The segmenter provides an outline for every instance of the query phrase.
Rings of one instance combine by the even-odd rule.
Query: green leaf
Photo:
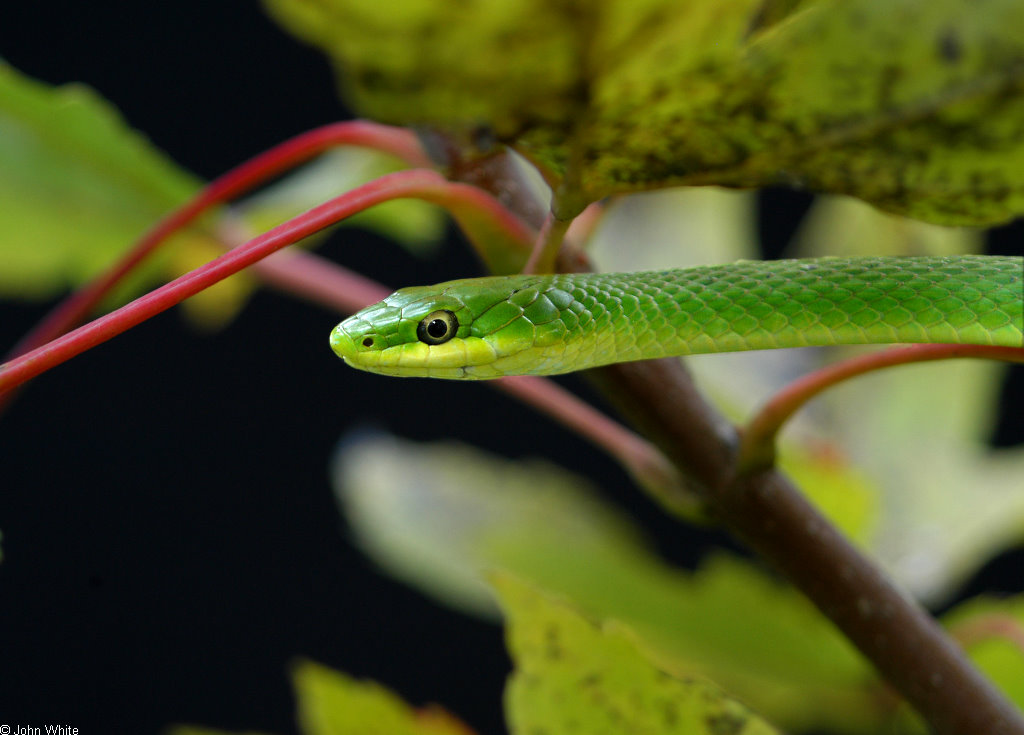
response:
[[[508,575],[495,575],[494,582],[508,618],[507,641],[516,667],[506,690],[507,717],[512,735],[545,732],[567,735],[590,733],[633,735],[758,735],[778,732],[709,682],[697,679],[679,680],[652,664],[635,645],[629,632],[621,626],[595,626],[565,604],[558,603]]]
[[[1024,537],[1024,449],[991,451],[986,444],[992,430],[1004,366],[987,361],[948,361],[889,370],[855,380],[823,395],[806,414],[804,433],[830,439],[877,487],[878,519],[868,548],[914,596],[933,604],[943,604],[964,580],[990,558]],[[982,237],[976,230],[938,227],[880,213],[853,199],[819,198],[792,244],[790,254],[800,257],[864,252],[865,246],[880,254],[957,254],[981,251]],[[826,359],[831,361],[863,350],[828,351]]]
[[[308,661],[302,661],[295,666],[292,675],[297,701],[297,718],[303,735],[473,735],[473,731],[459,720],[438,706],[432,705],[417,709],[409,706],[396,695],[380,685],[369,681],[362,681]],[[173,727],[168,735],[233,735],[227,732],[190,725]],[[234,735],[260,735],[257,733],[236,733]]]
[[[798,729],[829,725],[844,733],[877,726],[886,717],[885,703],[876,698],[871,672],[848,643],[798,594],[743,562],[723,556],[712,557],[695,573],[669,568],[646,547],[635,528],[594,498],[584,482],[543,462],[496,459],[465,446],[442,444],[419,445],[376,435],[344,443],[335,460],[333,482],[357,541],[390,573],[453,606],[477,613],[493,609],[481,581],[482,570],[505,569],[545,591],[561,595],[591,618],[601,622],[617,621],[628,626],[658,665],[677,674],[706,676],[786,727]],[[839,505],[842,492],[860,493],[854,482],[842,479],[833,486]]]
[[[984,232],[977,229],[939,226],[881,212],[856,199],[838,196],[822,196],[817,198],[811,209],[803,219],[797,232],[788,248],[787,257],[857,256],[864,255],[953,255],[983,252]]]
[[[361,113],[380,120],[406,124],[443,122],[464,130],[486,124],[506,138],[531,125],[563,126],[578,107],[574,99],[579,73],[577,50],[571,41],[585,13],[571,4],[551,3],[544,0],[473,0],[456,4],[426,0],[396,0],[382,13],[380,3],[369,0],[301,2],[294,0],[266,0],[267,9],[293,33],[327,51],[343,71],[340,77],[344,94]]]
[[[991,0],[982,12],[965,0],[809,0],[803,2],[748,0],[701,0],[684,4],[664,0],[545,3],[538,0],[470,0],[457,5],[407,0],[383,15],[370,0],[268,0],[269,8],[294,32],[325,50],[339,66],[345,92],[362,113],[393,123],[427,123],[459,132],[487,125],[503,140],[562,179],[561,206],[568,214],[607,194],[675,185],[761,186],[782,183],[857,196],[885,209],[938,223],[982,225],[1005,221],[1024,211],[1024,6],[1016,0]]]
[[[757,186],[783,182],[857,196],[883,208],[941,224],[986,224],[1005,220],[1024,210],[1024,139],[1018,134],[1024,115],[1024,6],[1014,0],[997,0],[981,11],[964,0],[819,0],[764,33],[724,37],[718,53],[693,62],[670,53],[675,37],[667,30],[623,66],[599,80],[592,126],[579,156],[594,163],[579,174],[596,193],[603,187],[630,188],[668,182]]]
[[[297,719],[303,735],[473,735],[472,729],[437,705],[414,708],[380,685],[372,682],[358,680],[311,661],[301,661],[295,666],[292,676],[298,707]],[[233,735],[223,731],[192,725],[182,725],[170,729],[169,735]],[[259,733],[232,733],[236,735],[259,735]]]
[[[302,662],[294,668],[293,679],[298,701],[298,718],[303,735],[472,735],[472,731],[456,718],[437,706],[414,709],[388,690],[373,682],[361,681],[311,662]]]
[[[504,543],[547,551],[566,544],[598,565],[635,553],[646,555],[636,530],[591,496],[590,489],[580,478],[540,459],[514,462],[485,455],[472,447],[453,443],[420,445],[380,433],[366,434],[343,441],[334,459],[332,475],[338,500],[360,546],[390,573],[451,607],[498,619],[498,613],[490,588],[479,575],[482,567],[492,564],[494,549]]]
[[[789,476],[814,505],[851,540],[864,549],[871,550],[877,531],[882,503],[879,485],[866,473],[851,463],[842,453],[823,443],[814,444],[810,443],[784,442],[778,467]]]
[[[89,88],[76,84],[53,88],[25,77],[0,61],[0,295],[25,298],[48,298],[97,274],[161,216],[185,201],[201,183],[157,151],[145,138],[125,125],[116,110]],[[179,237],[178,243],[208,239],[195,232]],[[146,270],[151,279],[159,265]]]
[[[933,605],[943,604],[986,560],[1024,539],[1024,448],[991,451],[986,443],[991,435],[1005,365],[983,361],[946,361],[939,363],[901,367],[854,380],[823,395],[804,414],[801,433],[826,439],[843,448],[843,453],[876,487],[877,519],[867,548],[910,593]],[[982,234],[972,229],[939,227],[881,213],[855,200],[839,197],[821,197],[802,225],[788,253],[798,257],[872,252],[878,254],[957,254],[981,251]],[[826,352],[827,362],[863,351],[845,349]]]

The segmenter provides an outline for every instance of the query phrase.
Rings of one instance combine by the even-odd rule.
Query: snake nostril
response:
[[[374,341],[372,337],[367,337],[363,339],[362,344],[365,347],[370,347],[373,345]]]

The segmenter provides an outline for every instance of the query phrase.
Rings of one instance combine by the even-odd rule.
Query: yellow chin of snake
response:
[[[331,335],[331,348],[352,367],[380,374],[401,377],[422,377],[456,379],[486,379],[500,377],[506,373],[497,367],[506,359],[496,351],[490,342],[478,337],[455,338],[438,345],[430,345],[417,341],[380,349],[364,349],[357,346],[349,336],[337,328]]]

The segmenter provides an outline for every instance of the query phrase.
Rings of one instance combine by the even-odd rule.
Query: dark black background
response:
[[[5,558],[0,568],[0,723],[69,723],[88,733],[151,733],[174,721],[287,733],[295,731],[286,668],[299,655],[388,684],[413,703],[442,702],[483,732],[501,732],[501,689],[508,669],[500,629],[439,608],[377,572],[348,542],[329,493],[327,464],[331,449],[349,428],[371,421],[413,439],[460,436],[513,457],[544,453],[593,476],[650,528],[662,552],[673,561],[691,563],[716,536],[680,531],[631,490],[621,471],[598,452],[484,386],[379,379],[344,368],[325,345],[337,315],[264,291],[226,332],[202,337],[186,328],[177,313],[166,314],[38,379],[0,420],[0,520]],[[208,179],[294,133],[349,115],[337,101],[327,62],[274,27],[254,2],[178,3],[6,3],[0,11],[0,55],[30,75],[52,83],[87,81],[121,108],[127,119],[183,165]],[[416,262],[385,240],[348,231],[329,242],[326,255],[392,285],[434,281],[476,273],[476,265],[454,235],[437,261]],[[809,199],[805,195],[776,191],[766,195],[761,227],[770,246],[783,244]],[[1024,555],[1013,551],[990,565],[971,589],[1024,590],[1019,571]],[[44,305],[0,304],[0,348],[9,345],[44,313]],[[1008,390],[999,443],[1021,440],[1019,418],[1008,406],[1024,406],[1020,370]],[[999,232],[996,250],[1020,253],[1021,226]]]

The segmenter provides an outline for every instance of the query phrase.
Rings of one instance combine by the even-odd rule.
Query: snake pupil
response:
[[[446,323],[440,319],[434,319],[429,324],[427,328],[428,334],[435,339],[441,339],[446,333],[448,328]]]
[[[431,313],[421,320],[417,328],[417,336],[419,340],[427,344],[434,345],[443,343],[451,339],[458,330],[458,322],[454,314],[447,310],[439,310]]]

